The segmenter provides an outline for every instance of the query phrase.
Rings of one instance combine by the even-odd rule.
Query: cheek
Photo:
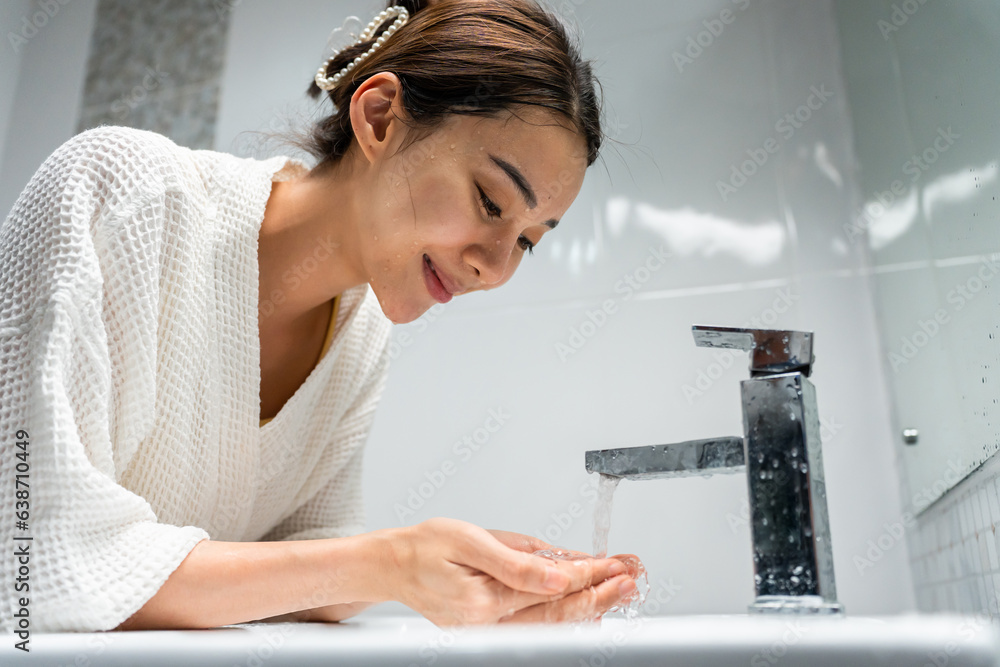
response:
[[[508,262],[506,274],[500,283],[493,288],[498,287],[503,285],[511,279],[522,261],[524,254],[520,250],[515,249]]]
[[[427,187],[413,192],[412,202],[414,214],[411,231],[433,245],[452,245],[469,243],[476,232],[476,214],[457,187],[446,182],[429,182]]]

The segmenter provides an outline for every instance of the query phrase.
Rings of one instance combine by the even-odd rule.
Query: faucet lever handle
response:
[[[752,329],[696,325],[691,328],[697,346],[734,349],[750,351],[750,371],[752,377],[797,371],[809,377],[814,362],[813,347],[813,333],[787,330]]]

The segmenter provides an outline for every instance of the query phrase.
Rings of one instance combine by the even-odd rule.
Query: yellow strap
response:
[[[334,298],[332,312],[325,337],[317,363],[325,356],[332,342],[333,336],[335,330],[340,299],[340,294]],[[261,419],[259,426],[262,427],[274,418]]]
[[[335,328],[339,306],[340,295],[337,295],[334,299],[333,308],[328,328],[321,350],[319,358],[321,360],[325,355],[331,344]]]

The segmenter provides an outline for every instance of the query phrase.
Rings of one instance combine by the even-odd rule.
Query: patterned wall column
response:
[[[211,149],[214,140],[221,76],[233,0],[100,0],[92,38],[78,132],[101,125],[121,125],[163,133],[180,145],[198,149]]]

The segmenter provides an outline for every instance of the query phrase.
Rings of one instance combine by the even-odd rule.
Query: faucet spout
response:
[[[586,451],[585,460],[586,471],[633,480],[641,480],[683,477],[696,475],[729,474],[745,471],[744,439],[740,437],[722,437],[689,441],[673,444]]]

